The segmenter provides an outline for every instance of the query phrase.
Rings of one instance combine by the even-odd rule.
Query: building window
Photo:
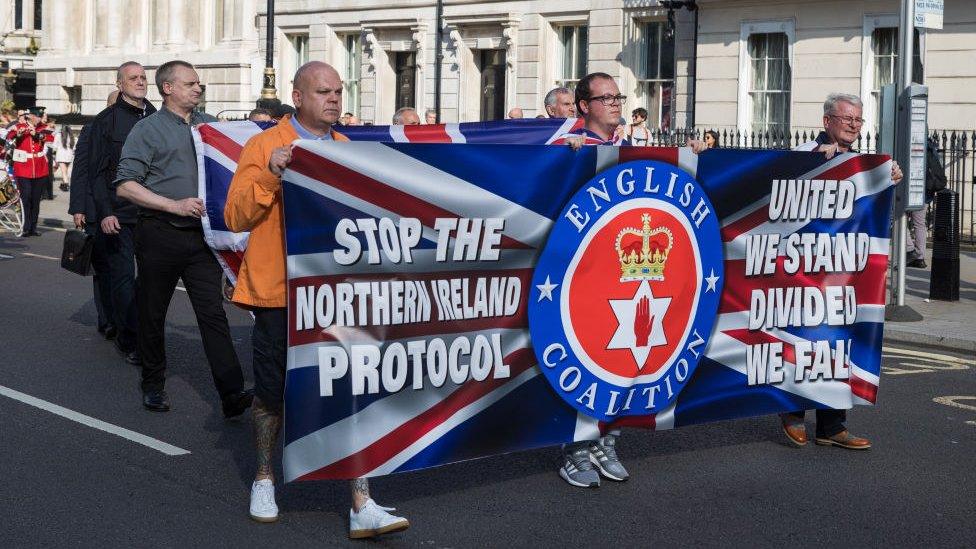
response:
[[[345,50],[345,60],[343,74],[343,93],[345,105],[345,111],[350,112],[357,116],[360,116],[359,82],[361,74],[362,48],[359,34],[349,34],[343,36],[343,42]]]
[[[23,0],[15,0],[14,5],[14,28],[18,30],[23,29]]]
[[[750,34],[748,41],[749,68],[750,73],[748,94],[751,106],[751,128],[754,132],[777,131],[781,133],[789,132],[790,125],[791,83],[792,77],[789,54],[789,41],[786,33],[777,33]]]
[[[403,107],[415,107],[416,53],[412,52],[395,52],[395,73],[396,77],[395,82],[396,88],[395,109],[399,109]]]
[[[307,34],[297,34],[295,35],[290,35],[289,38],[294,51],[294,63],[296,69],[309,61],[309,49],[308,51],[309,38]]]
[[[81,86],[66,86],[64,88],[67,100],[68,106],[67,112],[70,114],[80,114],[81,110],[82,94],[82,90]]]
[[[874,107],[874,119],[876,123],[880,123],[880,98],[881,88],[895,81],[895,73],[897,69],[898,45],[898,28],[876,28],[871,34],[871,51],[873,64],[872,85],[871,93]],[[873,131],[879,131],[876,124]]]
[[[561,26],[556,28],[558,36],[558,55],[559,63],[558,76],[555,82],[556,85],[573,89],[579,79],[587,73],[588,26]]]
[[[636,105],[646,108],[648,112],[647,127],[670,131],[673,105],[675,53],[673,32],[668,34],[666,24],[661,21],[643,22],[640,26],[641,43],[638,58],[637,76],[638,80],[638,94]]]
[[[43,0],[34,0],[34,11],[33,16],[34,30],[42,30],[42,4]]]

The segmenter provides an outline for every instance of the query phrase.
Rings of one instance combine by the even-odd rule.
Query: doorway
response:
[[[504,119],[505,115],[504,109],[505,105],[505,49],[478,50],[481,76],[481,103],[480,112],[482,121],[497,120]]]

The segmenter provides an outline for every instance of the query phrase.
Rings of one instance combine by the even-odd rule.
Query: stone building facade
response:
[[[698,0],[696,49],[694,12],[680,8],[671,15],[655,0],[443,0],[441,110],[443,121],[473,121],[502,117],[511,107],[521,107],[527,117],[541,113],[544,94],[555,85],[572,85],[586,71],[604,71],[614,76],[629,99],[624,109],[647,108],[652,126],[685,128],[693,117],[697,126],[736,129],[817,128],[822,100],[831,90],[862,94],[869,128],[877,122],[875,95],[879,85],[894,78],[899,0]],[[50,0],[43,5],[44,39],[35,63],[38,81],[38,102],[56,113],[75,108],[88,115],[99,110],[114,81],[114,67],[132,58],[152,68],[177,56],[196,64],[206,87],[206,111],[249,110],[260,93],[267,20],[264,0],[73,0],[53,9]],[[337,67],[345,80],[345,108],[371,123],[388,124],[397,107],[408,104],[423,110],[435,106],[436,20],[433,0],[276,0],[274,38],[279,97],[290,103],[291,75],[304,60],[323,59]],[[930,127],[969,128],[976,126],[976,98],[970,93],[976,77],[976,2],[946,2],[945,29],[919,32],[919,62],[931,91]]]
[[[183,59],[195,65],[205,86],[206,111],[215,113],[228,109],[245,109],[252,105],[261,85],[260,74],[263,64],[258,57],[258,36],[255,24],[255,4],[261,0],[68,0],[53,2],[49,0],[45,2],[43,15],[45,34],[41,49],[35,61],[37,76],[37,101],[53,113],[79,112],[86,115],[96,114],[104,107],[106,97],[115,86],[116,68],[125,61],[133,60],[144,64],[151,80],[156,67],[169,60]],[[159,93],[151,86],[149,98],[158,104]]]
[[[41,43],[44,30],[41,15],[44,9],[43,0],[0,0],[0,103],[13,104],[18,108],[25,108],[35,105],[36,78],[33,65],[35,56]]]

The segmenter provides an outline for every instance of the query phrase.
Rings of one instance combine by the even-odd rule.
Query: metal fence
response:
[[[929,135],[936,143],[945,168],[949,188],[959,194],[961,241],[976,245],[976,130],[935,130]],[[820,130],[806,130],[787,133],[775,131],[757,132],[741,131],[737,129],[714,130],[718,135],[718,145],[723,148],[766,149],[788,149],[815,139]],[[649,144],[661,146],[683,146],[689,138],[701,139],[705,130],[679,129],[667,132],[656,130],[651,130]],[[866,153],[875,153],[878,147],[878,134],[868,132],[860,136],[854,146],[856,150]]]

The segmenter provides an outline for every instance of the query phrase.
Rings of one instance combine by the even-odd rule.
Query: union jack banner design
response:
[[[879,380],[892,187],[887,156],[846,154],[829,159],[812,152],[712,150],[697,156],[688,149],[596,146],[574,152],[564,146],[418,144],[389,142],[299,142],[283,182],[288,263],[289,334],[284,467],[287,481],[385,475],[496,454],[592,439],[613,425],[666,429],[697,423],[811,408],[846,408],[876,402]],[[597,175],[612,167],[649,159],[677,167],[694,177],[708,196],[718,222],[722,250],[721,297],[706,349],[686,385],[666,408],[611,420],[584,413],[566,401],[544,376],[529,331],[528,304],[543,298],[532,276],[554,225],[565,221],[565,208],[578,192],[597,201],[599,193],[585,193]],[[222,198],[241,145],[260,128],[248,122],[201,126],[199,136],[204,154],[201,176],[215,252],[223,258],[243,242],[222,228]],[[774,344],[781,346],[779,365],[767,356]],[[570,130],[548,127],[549,139],[558,139]],[[856,189],[840,215],[843,189]],[[805,263],[806,267],[789,273],[783,265]],[[816,215],[800,215],[815,203]]]
[[[199,195],[205,202],[208,215],[202,218],[205,236],[231,284],[235,283],[247,242],[247,233],[234,233],[228,230],[223,221],[223,205],[243,146],[250,137],[269,127],[273,123],[240,121],[205,124],[193,130],[198,160],[199,178]],[[341,133],[353,141],[484,144],[488,143],[529,144],[561,144],[565,137],[582,128],[582,119],[534,119],[410,126],[347,126],[341,128]]]

